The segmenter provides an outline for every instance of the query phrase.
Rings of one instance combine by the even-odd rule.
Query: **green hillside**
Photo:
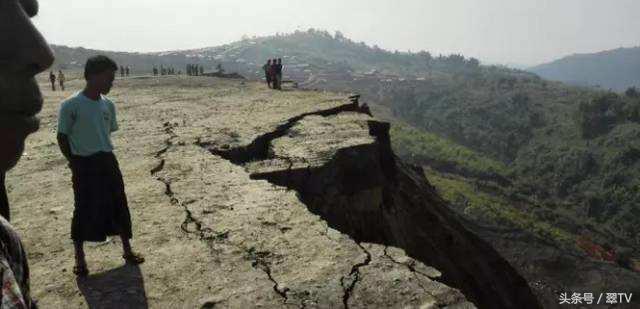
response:
[[[268,58],[283,58],[286,64],[299,64],[310,70],[329,72],[334,70],[360,72],[376,70],[382,73],[399,74],[422,74],[428,70],[453,70],[462,71],[473,70],[478,67],[479,61],[475,59],[466,59],[460,55],[434,56],[424,50],[418,53],[400,52],[392,52],[350,40],[338,32],[333,35],[325,31],[311,29],[307,31],[297,31],[290,34],[247,39],[225,45],[192,50],[171,51],[154,53],[132,53],[103,51],[81,48],[73,48],[56,45],[52,46],[56,54],[56,62],[54,66],[64,68],[81,68],[88,57],[100,53],[111,56],[119,63],[132,66],[143,72],[150,72],[154,64],[182,68],[188,63],[200,64],[209,69],[220,63],[230,70],[251,76],[261,72],[257,71]]]
[[[497,171],[509,180],[508,192],[556,210],[550,216],[565,217],[557,223],[577,234],[583,229],[595,229],[607,236],[608,241],[617,242],[622,246],[640,247],[640,196],[638,176],[640,172],[640,125],[639,121],[640,97],[634,91],[623,95],[571,87],[526,75],[516,76],[511,72],[483,67],[477,76],[454,75],[417,82],[399,82],[384,95],[384,100],[392,110],[394,115],[424,132],[431,132],[476,152],[487,160],[491,159],[504,165],[503,169],[491,168],[491,172]],[[462,166],[454,170],[488,171],[491,165],[469,156],[469,160],[460,160],[454,147],[450,147],[454,154],[441,155],[438,151],[426,151],[429,157],[424,161],[430,164],[440,157],[448,157],[452,163]],[[416,156],[421,148],[408,142],[402,145],[411,156]],[[432,143],[427,137],[414,142]],[[464,175],[478,177],[478,172]]]

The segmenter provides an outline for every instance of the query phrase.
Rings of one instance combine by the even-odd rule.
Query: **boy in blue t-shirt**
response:
[[[83,246],[84,241],[105,241],[108,235],[119,235],[122,240],[125,261],[135,264],[143,263],[145,258],[133,252],[129,241],[132,236],[130,215],[121,172],[113,150],[110,134],[118,129],[115,105],[104,96],[111,90],[118,67],[114,61],[105,56],[96,56],[87,60],[85,71],[86,86],[83,91],[77,93],[63,102],[60,109],[58,124],[58,143],[62,153],[67,159],[72,172],[72,179],[74,194],[74,210],[70,237],[74,240],[76,264],[73,272],[80,277],[88,275]]]

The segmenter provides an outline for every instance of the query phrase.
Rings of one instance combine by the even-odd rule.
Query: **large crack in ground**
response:
[[[363,247],[360,243],[356,243],[360,248],[364,252],[366,256],[364,261],[356,264],[352,266],[351,270],[348,276],[342,277],[340,281],[343,289],[343,304],[345,309],[349,309],[349,300],[356,285],[361,279],[360,274],[360,268],[363,267],[368,266],[372,260],[370,252]],[[349,282],[346,284],[344,283]]]
[[[305,164],[292,164],[300,158],[283,158],[272,153],[271,145],[274,140],[286,136],[290,130],[307,116],[334,116],[344,112],[366,113],[355,103],[339,106],[335,108],[298,115],[277,126],[274,130],[259,136],[247,145],[229,149],[221,149],[213,143],[196,143],[213,154],[245,168],[252,179],[261,179],[296,192],[301,202],[313,213],[320,216],[331,227],[351,237],[356,243],[367,242],[404,248],[406,254],[427,265],[432,265],[443,272],[440,277],[430,279],[461,290],[476,305],[495,308],[509,308],[517,304],[523,308],[539,308],[538,303],[525,281],[495,250],[462,227],[421,173],[406,164],[397,162],[390,145],[389,123],[368,120],[369,133],[374,142],[338,148],[329,160],[316,167]],[[359,270],[370,262],[354,265],[351,274],[340,280],[344,290],[343,301],[346,307],[354,287],[360,279]],[[287,162],[281,169],[268,171],[251,171],[252,165],[262,161],[269,165],[272,160]],[[378,200],[371,200],[371,192],[379,192]],[[408,269],[417,275],[415,269]]]
[[[195,200],[181,201],[176,198],[171,186],[172,184],[171,180],[157,174],[164,170],[166,162],[164,156],[174,145],[173,140],[178,137],[174,130],[178,123],[164,122],[164,132],[168,135],[164,147],[153,155],[159,160],[158,164],[149,171],[151,175],[165,186],[164,194],[168,197],[171,204],[182,207],[185,213],[185,218],[181,224],[181,229],[184,233],[196,235],[200,240],[210,244],[209,241],[224,239],[228,238],[228,232],[223,232],[217,233],[210,228],[203,226],[202,222],[195,217],[187,206],[197,201]],[[267,252],[255,252],[253,248],[249,248],[229,243],[227,244],[247,253],[246,259],[253,261],[251,266],[264,272],[269,280],[273,283],[273,290],[283,299],[283,303],[286,304],[288,300],[287,292],[287,288],[281,289],[279,283],[273,278],[269,264],[265,259],[269,253]]]
[[[198,141],[196,144],[206,149],[215,155],[217,155],[237,165],[242,165],[250,161],[258,161],[267,159],[271,141],[283,136],[295,125],[301,120],[309,116],[321,116],[326,117],[349,111],[354,112],[365,112],[355,103],[349,103],[329,109],[304,113],[288,119],[286,122],[278,126],[272,131],[261,135],[256,138],[248,145],[230,149],[219,149],[209,143],[205,143]]]
[[[272,141],[287,134],[290,129],[306,117],[311,116],[320,116],[325,117],[334,116],[344,112],[353,112],[371,114],[366,107],[361,107],[356,103],[350,103],[330,109],[306,113],[291,118],[271,131],[257,137],[248,145],[230,149],[217,149],[212,143],[202,143],[199,138],[195,144],[207,150],[212,154],[221,157],[237,165],[243,166],[245,163],[275,158],[288,162],[285,179],[291,179],[296,172],[292,168],[296,159],[306,162],[306,158],[293,158],[270,155],[269,150]],[[355,287],[361,279],[360,268],[368,266],[373,259],[369,251],[358,242],[357,237],[353,237],[357,245],[365,254],[365,260],[352,266],[349,274],[340,278],[340,282],[343,292],[342,302],[345,308],[349,308],[349,300]],[[286,302],[288,289],[281,289],[272,275],[269,265],[259,253],[249,251],[253,266],[264,271],[274,284],[273,288]],[[369,134],[378,138],[382,134],[387,134],[383,139],[388,139],[388,124],[369,120]],[[287,187],[291,189],[298,189],[287,184],[287,180],[275,179],[268,174],[258,175],[251,174],[251,179],[264,179],[278,185]],[[395,158],[381,157],[381,162],[384,170],[391,180],[395,177],[387,164],[382,162],[393,162]],[[390,148],[390,143],[381,143],[382,147]],[[302,307],[306,306],[302,300]]]
[[[274,292],[278,294],[282,298],[284,303],[287,304],[288,298],[287,292],[288,294],[289,289],[285,287],[281,288],[279,283],[273,278],[270,265],[269,258],[271,254],[270,252],[255,251],[254,247],[245,250],[246,258],[251,261],[252,267],[262,270],[266,274],[268,278],[273,284],[273,288]]]
[[[187,206],[195,201],[180,202],[175,196],[171,186],[172,184],[171,180],[157,174],[163,171],[166,163],[164,156],[169,149],[174,146],[173,140],[178,137],[174,130],[174,128],[179,124],[175,123],[165,122],[163,125],[163,131],[168,135],[165,141],[165,147],[154,154],[155,158],[159,159],[158,165],[154,167],[150,170],[150,174],[158,181],[164,184],[165,188],[164,194],[169,198],[171,204],[182,207],[185,212],[185,218],[181,226],[183,232],[197,235],[202,240],[212,237],[211,235],[213,231],[207,228],[203,228],[201,222],[199,221],[192,215]],[[190,225],[195,225],[195,229],[189,229]]]
[[[496,308],[509,308],[516,304],[523,308],[539,308],[536,300],[523,279],[492,251],[487,244],[475,244],[480,240],[473,237],[445,210],[443,203],[421,174],[402,163],[397,163],[390,144],[389,124],[368,119],[369,135],[374,138],[372,143],[338,148],[330,159],[319,166],[312,167],[308,164],[294,168],[296,161],[306,162],[306,158],[298,158],[277,156],[271,152],[271,142],[284,136],[305,117],[312,116],[330,117],[345,112],[368,113],[355,103],[324,110],[306,113],[290,118],[270,132],[260,135],[247,145],[234,148],[219,148],[215,143],[203,142],[199,137],[194,143],[214,155],[246,169],[251,179],[264,179],[275,185],[296,191],[301,202],[313,213],[320,216],[329,226],[351,237],[367,256],[365,260],[352,266],[349,275],[343,276],[340,281],[343,292],[343,305],[347,308],[354,289],[361,279],[360,270],[371,262],[371,255],[360,243],[367,242],[399,247],[419,261],[443,271],[443,275],[437,279],[431,279],[452,287],[462,289],[467,297],[478,305]],[[182,226],[183,231],[198,235],[202,241],[211,240],[213,232],[194,217],[186,205],[174,197],[170,180],[156,175],[165,168],[164,155],[173,145],[173,140],[176,136],[172,125],[165,123],[165,131],[169,136],[165,143],[166,147],[155,153],[160,162],[150,172],[166,186],[165,193],[173,204],[182,206],[185,211],[185,220]],[[370,203],[367,190],[380,190],[380,204],[353,208],[349,205],[333,205],[339,201],[324,195],[322,185],[324,180],[334,180],[334,171],[341,171],[341,179],[336,181],[339,195],[360,203]],[[273,289],[282,299],[284,305],[290,305],[288,290],[282,287],[273,276],[269,261],[261,257],[256,259],[251,258],[253,268],[262,270],[273,285]],[[289,163],[279,170],[263,173],[251,172],[245,164],[275,159]],[[489,278],[502,280],[490,286],[483,284]],[[469,250],[477,250],[479,256],[467,258]],[[426,198],[435,204],[428,207],[421,198]],[[230,244],[247,252],[251,250],[236,244]],[[408,267],[416,275],[423,275]],[[412,189],[401,189],[407,185]]]

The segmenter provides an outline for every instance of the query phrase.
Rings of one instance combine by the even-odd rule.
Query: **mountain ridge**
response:
[[[631,87],[640,87],[640,46],[624,48],[624,47],[592,53],[582,53],[569,55],[548,63],[542,64],[527,69],[547,79],[560,81],[576,85],[585,86],[600,87],[606,89],[612,89],[616,91],[623,91]]]

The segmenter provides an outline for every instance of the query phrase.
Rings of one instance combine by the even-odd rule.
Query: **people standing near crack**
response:
[[[281,90],[282,78],[282,73],[283,69],[282,60],[281,58],[278,58],[275,72],[276,83],[277,85],[277,89]]]
[[[272,59],[272,60],[269,72],[272,82],[272,89],[278,89],[277,78],[276,79],[277,65],[277,60],[276,58]]]
[[[51,84],[52,91],[56,91],[55,83],[56,81],[56,77],[52,70],[51,72],[50,70],[49,79],[49,80]]]
[[[0,212],[0,280],[0,303],[3,308],[37,308],[30,295],[29,272],[27,256],[20,238],[9,222],[9,205],[5,188],[5,173],[16,165],[23,153],[25,140],[28,135],[38,130],[39,122],[35,115],[41,110],[43,102],[41,93],[34,76],[48,69],[53,62],[53,53],[46,41],[30,21],[38,12],[37,0],[23,1],[0,1],[0,29],[10,29],[10,31],[0,31],[0,44],[3,56],[0,68]]]
[[[80,277],[89,275],[82,244],[86,241],[104,242],[108,236],[120,235],[124,252],[123,257],[127,263],[139,264],[144,262],[144,258],[132,250],[130,243],[132,236],[131,222],[124,183],[117,159],[113,153],[113,147],[110,137],[111,133],[118,130],[115,105],[105,95],[110,92],[118,67],[114,61],[105,56],[100,55],[89,58],[85,66],[84,74],[86,82],[85,88],[63,102],[60,107],[58,123],[58,143],[61,151],[68,161],[72,174],[72,180],[75,200],[71,229],[71,237],[74,242],[76,263],[73,272]]]
[[[59,70],[58,77],[59,85],[62,92],[63,90],[64,92],[65,88],[64,84],[66,79],[65,80],[65,76],[62,71],[63,70]]]
[[[265,76],[266,81],[268,88],[272,88],[272,80],[270,72],[271,63],[271,59],[268,59],[267,63],[263,65],[262,69],[263,69]]]

